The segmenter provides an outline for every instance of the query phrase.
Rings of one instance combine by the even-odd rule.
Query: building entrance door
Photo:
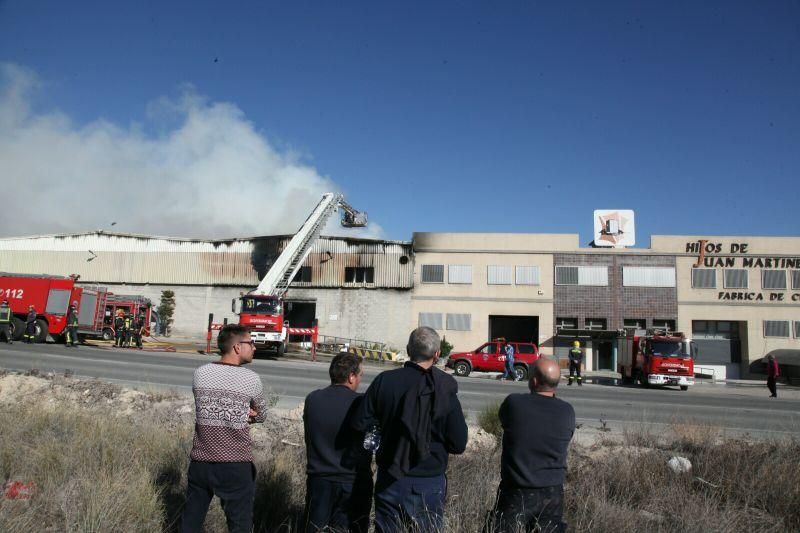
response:
[[[594,341],[595,348],[597,355],[594,359],[594,370],[615,370],[613,367],[613,350],[611,341]]]

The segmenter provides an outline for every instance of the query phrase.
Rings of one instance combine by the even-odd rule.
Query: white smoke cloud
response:
[[[208,102],[188,86],[177,99],[161,98],[150,104],[142,124],[162,133],[146,134],[142,125],[121,126],[100,118],[84,125],[75,125],[66,113],[56,110],[42,112],[32,111],[31,96],[42,84],[34,72],[14,64],[0,64],[0,188],[0,236],[92,231],[97,230],[199,238],[241,237],[295,232],[325,192],[339,190],[336,184],[288,150],[278,151],[254,126],[234,103]],[[342,230],[333,220],[323,233],[381,238],[381,227],[371,222],[366,230]]]

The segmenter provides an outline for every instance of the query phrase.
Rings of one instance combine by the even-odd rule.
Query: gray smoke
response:
[[[83,125],[75,125],[65,113],[57,110],[42,112],[31,110],[31,97],[42,84],[34,72],[20,66],[0,63],[0,173],[3,191],[0,212],[0,235],[8,236],[93,231],[98,230],[199,238],[215,238],[294,233],[325,192],[340,190],[333,181],[305,163],[293,151],[276,149],[233,103],[209,102],[187,86],[176,99],[161,98],[149,105],[142,123],[124,127],[100,118]],[[324,234],[381,237],[381,227],[371,222],[369,229],[345,233],[330,223]],[[158,134],[143,133],[154,129]]]

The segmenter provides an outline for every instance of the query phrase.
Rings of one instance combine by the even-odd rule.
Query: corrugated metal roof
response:
[[[131,283],[256,286],[274,259],[288,242],[291,236],[275,236],[225,240],[194,240],[99,232],[95,233],[8,238],[0,238],[0,271],[34,274],[68,275],[79,274],[82,281],[102,283]],[[410,242],[386,241],[337,237],[322,237],[315,244],[305,264],[313,269],[312,282],[296,285],[307,287],[337,287],[366,286],[344,283],[346,266],[374,266],[375,272],[374,283],[367,286],[378,288],[411,288],[413,284],[413,265]]]

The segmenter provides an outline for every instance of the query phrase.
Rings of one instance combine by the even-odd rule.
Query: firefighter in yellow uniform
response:
[[[573,381],[573,375],[576,374],[577,384],[582,387],[581,367],[583,360],[583,351],[580,346],[580,342],[576,340],[573,343],[573,347],[569,353],[569,376],[568,385],[572,385]]]
[[[123,347],[130,347],[131,340],[132,334],[133,323],[133,319],[131,314],[126,314],[124,320],[124,340]]]
[[[5,342],[9,344],[13,344],[11,329],[12,317],[11,309],[6,299],[0,305],[0,340],[6,339]]]

